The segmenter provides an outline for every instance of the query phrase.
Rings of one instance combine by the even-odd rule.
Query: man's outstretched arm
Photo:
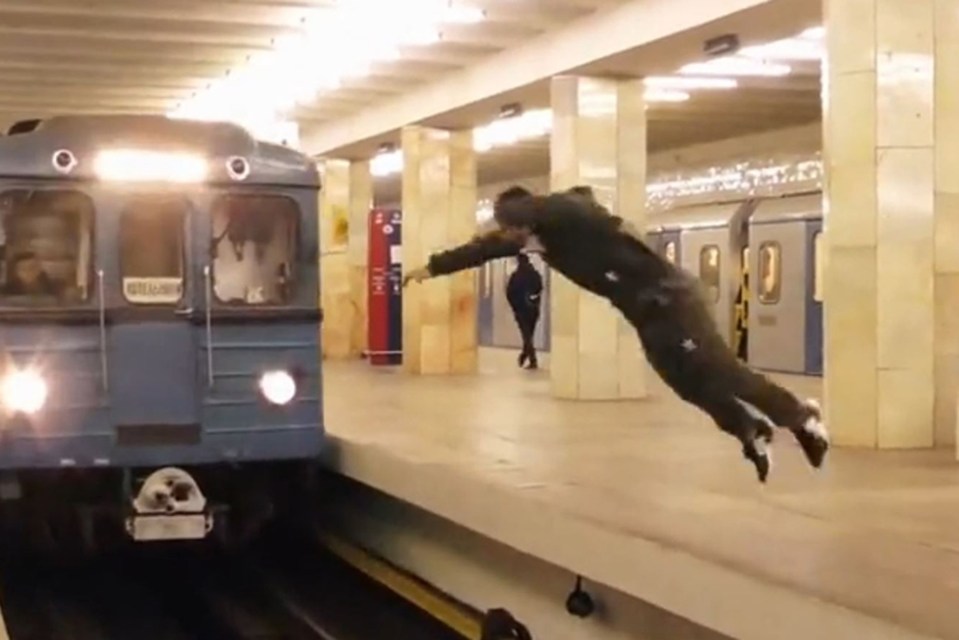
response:
[[[428,278],[451,274],[460,271],[480,266],[486,262],[494,259],[518,255],[525,245],[507,235],[502,229],[497,228],[478,235],[466,243],[455,248],[433,254],[426,265],[405,275],[403,281],[404,286],[411,280],[421,281]]]

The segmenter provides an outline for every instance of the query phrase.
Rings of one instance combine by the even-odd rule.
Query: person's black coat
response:
[[[515,316],[539,316],[541,296],[543,287],[542,278],[539,273],[527,260],[520,263],[510,277],[507,283],[506,294],[507,300]]]
[[[638,292],[656,296],[662,287],[678,286],[685,288],[695,285],[695,280],[658,255],[638,238],[625,231],[623,219],[610,214],[591,199],[569,192],[563,192],[542,196],[532,196],[504,203],[498,215],[502,222],[500,228],[475,237],[465,245],[431,255],[427,266],[432,276],[444,275],[480,265],[492,259],[517,255],[526,246],[509,233],[509,226],[527,226],[541,247],[544,262],[576,284],[596,294],[609,299],[617,306],[632,305]]]

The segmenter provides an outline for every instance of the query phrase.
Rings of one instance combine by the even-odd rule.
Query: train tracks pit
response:
[[[83,559],[22,559],[0,566],[0,604],[10,640],[378,640],[463,640],[458,634],[329,553],[307,537],[269,535],[243,552],[228,552],[212,543],[131,545],[122,549]]]

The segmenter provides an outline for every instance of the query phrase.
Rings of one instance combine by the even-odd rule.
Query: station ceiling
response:
[[[0,0],[0,123],[7,125],[18,119],[43,117],[69,110],[74,113],[167,113],[183,100],[244,63],[248,56],[270,49],[272,40],[296,32],[305,17],[319,16],[334,3],[330,0],[79,0]],[[342,87],[296,109],[294,115],[303,127],[349,114],[369,104],[409,90],[616,2],[620,0],[476,0],[468,5],[486,10],[486,19],[476,24],[453,25],[443,29],[443,41],[426,47],[405,47],[398,61],[375,65],[368,76],[345,82]],[[324,60],[304,60],[303,65],[322,65]]]
[[[269,50],[274,39],[298,32],[304,18],[318,15],[332,4],[330,0],[101,0],[0,0],[0,124],[4,129],[16,120],[65,113],[166,113],[254,55]],[[444,27],[442,41],[426,47],[403,47],[399,60],[374,65],[368,75],[345,81],[340,88],[321,94],[292,111],[302,130],[348,115],[461,70],[485,58],[627,0],[469,0],[468,5],[486,10],[485,21]],[[819,63],[802,63],[788,77],[743,79],[735,91],[701,92],[688,102],[650,106],[649,147],[652,152],[813,121],[820,118]],[[705,39],[726,33],[737,33],[744,44],[759,43],[790,36],[821,21],[821,3],[814,0],[771,0],[759,7],[575,71],[604,75],[633,76],[668,74],[683,64],[703,59],[702,46]],[[481,154],[481,183],[548,172],[548,141],[541,138]],[[475,127],[493,120],[503,103],[518,101],[527,109],[549,105],[549,84],[545,81],[430,119],[426,124],[442,127]],[[382,141],[398,141],[393,132],[338,150],[341,157],[370,157]],[[303,65],[323,64],[322,60],[303,60]]]

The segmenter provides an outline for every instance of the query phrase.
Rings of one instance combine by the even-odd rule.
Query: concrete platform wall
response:
[[[565,612],[565,601],[575,582],[575,576],[566,570],[510,548],[387,495],[341,477],[331,478],[331,502],[322,508],[326,524],[334,531],[411,572],[458,599],[481,610],[497,607],[505,607],[528,627],[535,640],[721,640],[727,637],[605,586],[585,580],[583,586],[597,602],[597,612],[588,619],[578,619]],[[583,548],[582,554],[601,553],[598,549]],[[550,530],[544,528],[543,535],[550,535]]]

